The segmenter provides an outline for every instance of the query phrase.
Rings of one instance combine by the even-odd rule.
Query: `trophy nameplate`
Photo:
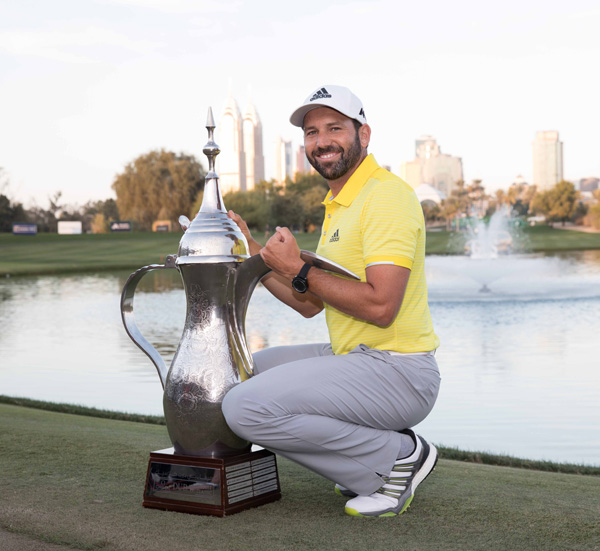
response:
[[[173,448],[150,452],[143,502],[144,507],[203,515],[225,516],[281,499],[281,494],[275,456],[271,451],[263,450],[219,457],[199,457],[176,454]]]

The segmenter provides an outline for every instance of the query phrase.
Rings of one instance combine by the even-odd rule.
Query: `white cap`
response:
[[[333,109],[352,119],[356,120],[362,124],[366,124],[366,119],[362,103],[359,98],[352,93],[348,88],[342,86],[332,85],[326,85],[317,89],[306,98],[302,106],[295,110],[290,117],[290,121],[294,126],[303,127],[304,116],[311,110],[320,107],[328,107]]]

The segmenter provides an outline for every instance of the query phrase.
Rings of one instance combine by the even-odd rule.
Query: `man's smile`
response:
[[[319,149],[314,152],[313,156],[320,161],[329,161],[333,160],[337,157],[344,154],[344,149],[340,148],[329,147],[325,149]]]
[[[315,155],[321,160],[325,160],[326,161],[331,159],[335,157],[341,153],[337,151],[335,152],[329,152]]]

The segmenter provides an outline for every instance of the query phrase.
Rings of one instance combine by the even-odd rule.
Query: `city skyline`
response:
[[[289,124],[288,116],[314,88],[335,82],[350,87],[362,100],[373,132],[370,149],[379,163],[399,174],[401,162],[414,158],[414,140],[421,135],[434,135],[445,151],[463,159],[464,181],[482,180],[487,192],[508,187],[519,173],[532,184],[532,142],[537,131],[557,130],[564,145],[564,178],[572,181],[600,176],[599,141],[596,129],[600,123],[594,68],[600,55],[600,42],[595,37],[600,18],[598,3],[586,0],[570,3],[507,0],[502,6],[463,1],[451,5],[440,1],[421,5],[390,0],[360,1],[341,0],[334,5],[308,0],[301,11],[275,1],[259,0],[251,5],[231,0],[217,3],[152,0],[104,0],[74,5],[63,0],[50,4],[34,0],[35,10],[30,4],[4,3],[0,7],[0,164],[11,183],[6,191],[12,199],[30,204],[32,198],[41,205],[58,190],[66,203],[75,204],[112,197],[113,178],[130,162],[151,150],[160,148],[194,155],[207,167],[202,148],[207,138],[205,124],[208,107],[220,114],[230,93],[244,104],[250,95],[262,122],[266,178],[274,178],[274,142],[277,136],[292,142],[294,156],[303,134]],[[364,45],[354,31],[378,28],[377,38]]]

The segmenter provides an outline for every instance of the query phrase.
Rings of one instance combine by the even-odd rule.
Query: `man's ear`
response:
[[[370,142],[371,130],[370,126],[367,124],[363,124],[358,130],[360,142],[362,148],[367,148]]]

